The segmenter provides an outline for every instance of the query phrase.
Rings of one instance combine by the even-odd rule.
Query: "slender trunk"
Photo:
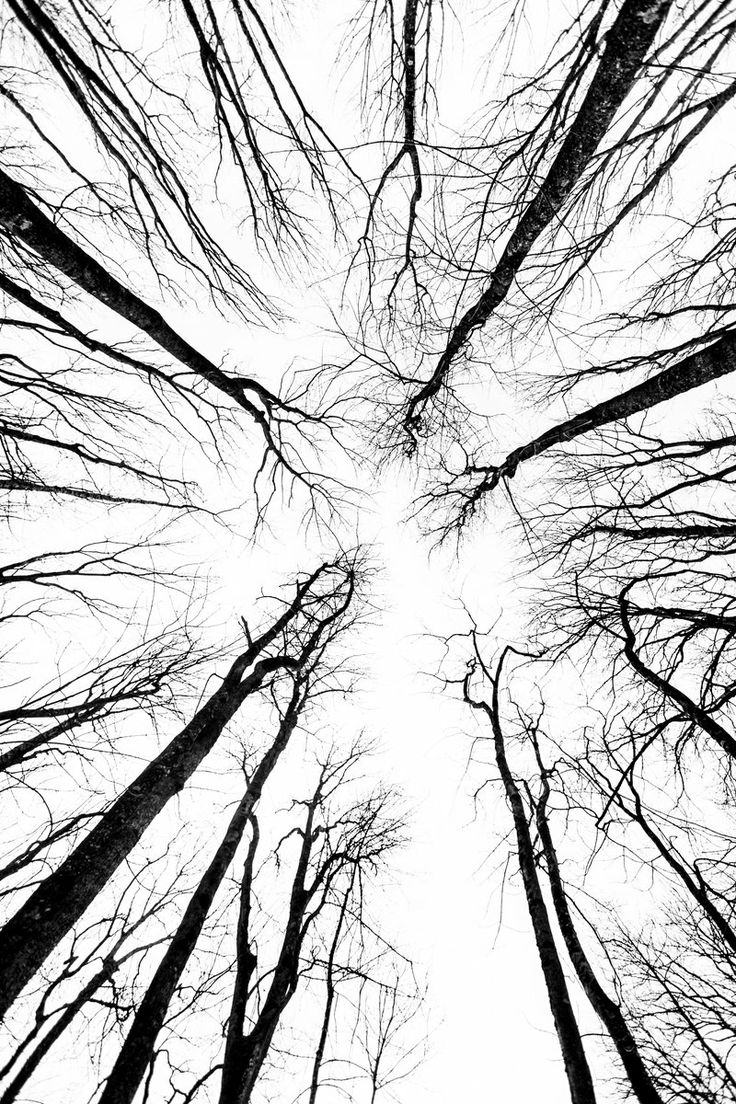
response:
[[[652,1082],[632,1034],[619,1006],[607,994],[600,984],[579,940],[567,901],[546,813],[546,807],[549,796],[549,784],[544,777],[542,797],[536,807],[536,822],[546,861],[553,902],[559,926],[571,961],[581,985],[593,1008],[608,1032],[618,1052],[635,1096],[641,1104],[663,1104],[662,1099]]]
[[[319,1077],[327,1040],[331,1015],[335,997],[334,968],[335,958],[353,884],[352,880],[343,898],[333,938],[328,955],[326,975],[326,997],[322,1025],[314,1059],[309,1095],[308,1104],[315,1104],[319,1085]]]
[[[534,850],[523,800],[507,760],[499,709],[499,687],[503,660],[500,661],[493,687],[493,705],[475,701],[469,697],[467,680],[465,701],[473,707],[482,710],[491,721],[497,766],[511,810],[517,844],[517,853],[531,922],[570,1090],[572,1104],[595,1104],[595,1091],[580,1032],[570,1000],[568,989],[536,868]]]
[[[190,722],[123,792],[88,835],[59,867],[42,882],[0,933],[0,1013],[1,1017],[48,956],[86,910],[140,839],[146,829],[171,798],[181,790],[213,746],[244,700],[258,689],[270,672],[294,663],[283,656],[258,661],[250,675],[241,680],[238,660],[218,689]]]
[[[256,825],[245,865],[240,892],[240,904],[236,937],[236,972],[230,1011],[228,1018],[221,1088],[221,1099],[234,1099],[238,1086],[239,1058],[242,1045],[242,1035],[251,983],[257,964],[257,957],[252,948],[250,938],[250,921],[255,851],[258,841],[258,833]]]
[[[20,764],[40,748],[49,744],[60,736],[73,730],[87,720],[95,717],[96,712],[93,708],[88,711],[86,717],[84,709],[80,708],[79,713],[74,715],[70,718],[19,743],[0,754],[0,772],[5,772]]]
[[[404,424],[411,437],[416,433],[424,405],[437,394],[449,374],[453,362],[475,329],[482,327],[505,298],[518,272],[541,233],[555,220],[583,174],[640,73],[643,62],[671,6],[671,0],[626,0],[606,37],[602,56],[579,110],[546,176],[520,219],[490,277],[489,284],[475,304],[469,308],[454,327],[432,375],[407,404]]]
[[[19,1094],[53,1045],[97,991],[112,975],[117,964],[109,962],[104,964],[82,989],[78,995],[65,1009],[28,1057],[0,1097],[0,1104],[14,1104]]]
[[[701,908],[714,928],[720,935],[732,954],[736,954],[736,932],[718,908],[714,905],[702,879],[696,879],[684,864],[673,853],[671,845],[667,845],[652,827],[644,813],[639,795],[629,781],[635,807],[633,812],[617,793],[613,799],[621,810],[635,822],[658,851],[663,860],[678,877],[691,895]]]
[[[246,793],[232,818],[221,844],[190,900],[183,917],[154,975],[135,1016],[134,1022],[105,1085],[99,1104],[131,1104],[142,1082],[155,1050],[156,1039],[163,1024],[174,992],[200,935],[216,894],[240,844],[253,804],[252,794]]]
[[[474,501],[493,490],[503,478],[509,479],[514,476],[520,464],[558,446],[596,429],[646,411],[661,403],[715,380],[736,370],[736,334],[727,334],[714,343],[620,394],[595,405],[546,431],[536,438],[510,452],[498,466],[479,466],[472,470],[484,473],[482,481],[472,493]]]
[[[683,691],[673,685],[666,679],[649,668],[637,652],[635,634],[630,624],[627,610],[628,604],[623,594],[619,601],[622,624],[625,634],[624,653],[632,668],[647,681],[661,692],[666,699],[679,707],[687,718],[695,723],[710,736],[729,757],[736,759],[736,739],[714,718],[701,706],[694,701]]]
[[[241,842],[243,834],[266,781],[294,730],[304,700],[299,685],[295,684],[291,701],[272,745],[261,761],[229,825],[226,833],[215,855],[192,897],[180,923],[138,1009],[132,1026],[108,1079],[99,1104],[131,1104],[143,1079],[154,1054],[156,1039],[163,1024],[173,995],[203,928],[216,894]],[[252,844],[249,857],[254,853]]]
[[[226,1050],[229,1061],[224,1063],[220,1099],[220,1104],[248,1104],[265,1060],[281,1016],[297,987],[299,960],[303,936],[303,921],[311,895],[305,886],[311,850],[315,837],[313,829],[314,815],[317,803],[316,797],[310,804],[290,898],[289,912],[282,944],[269,991],[252,1030],[244,1037],[242,1033],[243,1021],[239,1014],[245,1012],[244,1003],[240,1002],[238,1014],[230,1014]]]

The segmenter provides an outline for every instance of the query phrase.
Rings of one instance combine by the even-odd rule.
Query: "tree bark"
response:
[[[546,808],[550,792],[547,780],[543,774],[543,792],[536,808],[536,822],[546,861],[553,902],[559,926],[571,961],[581,985],[593,1008],[608,1032],[620,1057],[636,1099],[642,1104],[663,1104],[662,1098],[654,1086],[620,1007],[608,995],[600,984],[580,942],[569,908],[546,813]]]
[[[671,0],[625,0],[613,25],[606,36],[603,54],[578,112],[545,178],[520,219],[490,277],[489,284],[475,304],[469,308],[454,327],[431,377],[408,402],[404,422],[407,431],[413,438],[421,418],[421,413],[427,402],[437,394],[450,371],[453,362],[475,329],[483,326],[506,297],[514,279],[541,233],[555,219],[587,167],[637,78],[644,60],[671,6]]]
[[[491,721],[496,761],[512,815],[517,846],[518,859],[529,913],[546,986],[554,1023],[560,1046],[573,1104],[595,1104],[595,1094],[593,1082],[582,1040],[571,1002],[535,863],[534,848],[522,796],[508,763],[499,710],[499,689],[503,660],[503,656],[498,665],[493,685],[493,700],[490,706],[484,701],[475,701],[470,697],[468,677],[465,684],[465,701],[474,708],[482,710]]]
[[[304,701],[299,684],[295,684],[293,695],[273,743],[259,764],[232,818],[226,833],[215,855],[192,897],[177,929],[137,1011],[133,1024],[107,1081],[98,1104],[131,1104],[153,1057],[157,1037],[163,1025],[174,992],[198,940],[217,892],[232,862],[265,783],[294,731]]]
[[[189,723],[140,774],[114,803],[88,835],[56,870],[44,880],[0,932],[0,1017],[4,1014],[43,962],[86,910],[142,836],[146,829],[171,798],[181,790],[213,746],[246,697],[257,690],[269,673],[295,662],[281,656],[259,660],[250,675],[241,680],[240,656],[221,685]]]

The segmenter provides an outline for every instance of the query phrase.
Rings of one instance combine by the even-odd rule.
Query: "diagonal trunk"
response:
[[[594,1010],[606,1028],[618,1052],[635,1096],[640,1104],[663,1104],[662,1099],[652,1082],[632,1034],[618,1004],[611,999],[600,984],[580,942],[569,908],[546,813],[546,807],[549,796],[549,784],[543,774],[543,794],[536,808],[536,822],[546,861],[553,902],[559,926],[568,954],[582,987]]]
[[[83,914],[141,838],[144,832],[173,796],[181,791],[247,697],[257,691],[269,673],[294,663],[284,656],[259,660],[250,675],[241,680],[236,663],[222,684],[190,722],[123,792],[88,835],[56,870],[43,881],[0,932],[0,1016],[5,1012],[52,951]]]
[[[643,678],[657,689],[667,701],[677,706],[685,717],[696,724],[732,759],[736,759],[736,739],[709,712],[696,702],[684,691],[673,685],[670,681],[651,669],[640,656],[636,647],[636,637],[629,620],[628,603],[624,593],[619,599],[621,621],[625,636],[623,652],[631,667]]]
[[[264,429],[264,415],[246,396],[247,391],[269,402],[277,403],[277,399],[252,379],[231,377],[195,348],[165,321],[162,315],[117,279],[52,221],[33,201],[25,188],[0,169],[0,224],[7,233],[22,242],[45,262],[66,276],[87,293],[149,336],[163,349],[191,371],[228,396],[251,415]],[[7,283],[3,289],[16,294]]]
[[[736,333],[727,333],[714,343],[620,394],[597,404],[549,429],[537,437],[511,451],[499,465],[477,466],[469,470],[482,475],[481,480],[468,495],[474,503],[493,490],[502,479],[510,479],[515,475],[519,465],[559,445],[565,444],[589,432],[646,411],[661,403],[718,379],[736,370]]]
[[[60,736],[72,731],[97,715],[102,710],[91,707],[87,710],[80,706],[79,711],[66,720],[23,741],[0,753],[0,773],[5,772],[25,761],[35,753],[39,748],[48,746]]]
[[[246,793],[233,816],[220,846],[191,898],[180,923],[138,1009],[131,1028],[104,1088],[99,1104],[131,1104],[142,1082],[153,1056],[157,1037],[166,1017],[170,1002],[199,937],[217,892],[240,844],[253,804],[252,794]]]
[[[465,685],[465,701],[474,708],[482,710],[491,721],[496,761],[512,815],[517,846],[517,853],[528,909],[570,1090],[572,1104],[595,1104],[595,1092],[592,1078],[579,1029],[571,1003],[567,985],[538,876],[532,839],[522,796],[508,763],[499,710],[499,689],[503,657],[498,666],[493,688],[493,705],[470,699],[468,679]]]
[[[491,275],[489,283],[475,304],[469,308],[453,328],[432,375],[408,402],[403,424],[410,437],[414,438],[427,403],[437,394],[450,373],[453,362],[474,331],[483,326],[506,297],[519,270],[542,232],[554,221],[585,171],[641,71],[644,60],[671,6],[671,0],[625,0],[617,18],[606,36],[602,57],[578,112],[545,178],[521,217]]]
[[[305,699],[299,684],[295,683],[293,695],[273,743],[255,771],[250,783],[233,816],[221,844],[192,897],[177,929],[137,1011],[133,1024],[108,1079],[99,1104],[131,1104],[142,1082],[153,1056],[157,1037],[166,1017],[170,1002],[203,928],[216,894],[232,862],[265,783],[294,731]],[[253,841],[258,839],[254,830]]]
[[[90,979],[77,996],[65,1009],[28,1057],[8,1085],[0,1097],[0,1104],[14,1104],[20,1093],[53,1045],[70,1025],[78,1013],[83,1010],[101,987],[113,974],[118,964],[108,960]]]
[[[703,911],[715,930],[723,940],[732,956],[736,953],[736,931],[713,901],[707,884],[696,870],[695,874],[677,855],[671,842],[664,839],[654,828],[645,814],[640,797],[629,777],[628,781],[633,801],[633,810],[617,791],[611,797],[619,809],[634,822],[653,845],[663,860],[678,878]]]

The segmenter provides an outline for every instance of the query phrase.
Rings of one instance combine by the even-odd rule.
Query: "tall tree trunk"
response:
[[[122,283],[74,241],[35,204],[25,189],[0,169],[0,224],[8,234],[22,242],[48,264],[69,278],[83,290],[153,339],[158,345],[191,371],[228,396],[251,415],[263,429],[266,424],[262,411],[247,398],[246,391],[270,403],[278,403],[277,398],[255,381],[246,377],[231,377],[195,348],[166,322],[162,315]],[[15,294],[9,281],[3,289]]]
[[[336,955],[348,905],[353,887],[352,878],[343,898],[333,938],[328,955],[325,981],[326,989],[326,998],[320,1035],[315,1052],[309,1093],[308,1104],[316,1104],[316,1099],[319,1087],[320,1072],[324,1056],[335,994],[334,969]]]
[[[483,711],[491,722],[496,762],[512,815],[517,846],[518,859],[535,940],[545,981],[554,1023],[560,1046],[573,1104],[595,1104],[595,1094],[593,1082],[582,1040],[571,1002],[535,863],[534,849],[523,799],[508,763],[499,709],[499,691],[503,662],[503,656],[498,664],[493,684],[492,706],[484,701],[476,701],[469,694],[469,675],[465,683],[465,701],[474,708]]]
[[[506,297],[514,279],[541,233],[555,219],[584,172],[640,73],[644,60],[671,6],[671,0],[625,0],[613,25],[605,37],[605,46],[598,66],[578,112],[545,178],[521,217],[491,275],[489,283],[476,303],[467,310],[454,327],[431,377],[408,402],[403,423],[412,438],[418,427],[425,404],[437,394],[450,372],[453,361],[476,329],[482,327]]]
[[[217,892],[234,858],[264,785],[294,731],[304,700],[301,687],[296,681],[292,697],[273,743],[259,764],[233,816],[219,848],[191,898],[183,917],[137,1011],[132,1026],[105,1086],[99,1104],[131,1104],[142,1081],[154,1053],[156,1040],[165,1019],[173,994],[198,940]],[[253,859],[252,848],[248,858]]]
[[[250,928],[255,851],[258,841],[258,830],[256,825],[241,881],[239,911],[236,935],[236,967],[230,1011],[228,1016],[221,1088],[221,1100],[234,1098],[238,1085],[238,1060],[252,979],[257,966],[257,956],[251,943]]]
[[[170,799],[182,789],[247,697],[256,692],[270,673],[280,669],[294,669],[311,658],[323,635],[351,602],[355,587],[352,569],[344,572],[345,597],[320,620],[312,609],[306,608],[311,622],[317,624],[301,648],[301,660],[283,655],[256,659],[273,642],[309,602],[311,588],[320,577],[333,571],[337,565],[326,563],[297,583],[294,596],[279,616],[237,657],[221,684],[192,720],[122,793],[87,836],[52,874],[44,880],[0,932],[0,1017],[4,1015],[22,989],[95,898],[140,839],[145,830]],[[253,670],[245,677],[246,670],[253,665]]]
[[[191,898],[180,923],[136,1013],[132,1026],[104,1088],[98,1104],[130,1104],[134,1099],[155,1051],[155,1044],[177,985],[198,940],[216,894],[240,844],[253,804],[252,794],[246,793],[231,820],[222,842]]]
[[[543,791],[536,808],[536,822],[546,861],[553,902],[559,926],[571,961],[581,985],[593,1008],[608,1032],[618,1052],[635,1096],[641,1104],[663,1104],[662,1098],[654,1086],[639,1052],[638,1047],[618,1004],[611,999],[600,984],[580,942],[569,908],[546,813],[550,790],[548,781],[543,773]]]
[[[599,403],[547,430],[536,438],[512,450],[499,465],[479,465],[472,468],[473,472],[482,473],[482,478],[475,489],[469,493],[474,502],[493,490],[502,479],[511,479],[515,474],[520,464],[541,454],[553,447],[564,444],[591,431],[646,411],[661,403],[715,380],[736,370],[736,334],[728,333],[712,344],[622,393]]]
[[[0,1012],[2,1016],[47,957],[82,915],[140,839],[146,829],[171,798],[181,790],[213,746],[244,700],[259,688],[269,673],[293,664],[292,660],[279,656],[258,661],[250,675],[242,679],[238,660],[218,689],[190,722],[123,792],[88,835],[61,865],[39,885],[30,897],[0,932]]]
[[[238,958],[236,984],[232,1009],[229,1017],[220,1098],[220,1104],[248,1104],[264,1063],[281,1016],[297,987],[300,952],[304,933],[303,924],[311,894],[305,887],[311,851],[315,836],[313,825],[318,796],[309,805],[297,866],[291,890],[289,912],[281,948],[267,996],[251,1031],[245,1037],[242,1032],[245,1009],[243,994],[245,977],[249,977],[253,967],[250,946],[240,946]]]

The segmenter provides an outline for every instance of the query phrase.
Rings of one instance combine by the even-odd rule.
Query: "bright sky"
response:
[[[406,521],[415,488],[408,470],[380,474],[376,487],[362,476],[363,501],[347,519],[342,539],[368,543],[379,568],[374,599],[380,611],[357,640],[365,672],[364,686],[354,700],[334,710],[332,725],[356,732],[363,728],[378,742],[374,771],[400,787],[411,812],[411,839],[400,855],[376,911],[396,943],[413,961],[427,984],[428,1054],[422,1066],[396,1090],[401,1104],[525,1104],[532,1101],[561,1104],[569,1098],[519,880],[505,871],[507,850],[501,841],[511,826],[497,787],[486,787],[476,805],[472,796],[490,772],[469,759],[477,723],[434,679],[443,652],[436,636],[468,628],[462,604],[503,642],[523,636],[533,583],[508,505],[500,502],[459,548],[432,552],[414,522]],[[228,505],[227,527],[190,519],[171,525],[172,557],[183,564],[205,565],[210,590],[201,604],[211,634],[220,626],[229,636],[263,591],[271,592],[295,570],[311,568],[331,541],[313,528],[304,530],[297,513],[276,510],[253,541],[250,492],[235,455],[228,472],[215,473],[200,460],[189,461],[213,508]],[[341,250],[325,248],[321,268],[302,258],[284,305],[291,318],[280,328],[254,329],[223,319],[208,303],[167,305],[167,317],[210,356],[276,385],[286,366],[305,367],[339,355],[340,342],[327,332],[329,307],[336,303],[344,274],[335,268]],[[335,0],[291,5],[280,27],[290,73],[314,112],[339,145],[349,146],[358,132],[358,84],[342,41],[349,6]],[[487,62],[488,48],[507,18],[504,4],[488,16],[483,5],[462,3],[456,15],[448,4],[438,95],[448,135],[475,114],[497,76]],[[12,660],[20,673],[29,657],[50,662],[73,651],[79,660],[95,657],[103,631],[86,622],[83,635],[71,616],[60,632],[41,621],[24,644],[18,638]],[[101,531],[95,510],[79,507],[75,533],[120,540],[150,521],[145,511],[110,511]],[[533,33],[519,39],[518,70],[540,60],[556,22],[547,13],[565,18],[568,4],[535,6]],[[70,533],[65,507],[47,506],[39,539],[39,512],[29,525],[13,523],[11,539],[57,547]],[[518,396],[496,382],[476,386],[479,403],[496,412],[499,436],[512,424]],[[549,374],[564,356],[583,356],[573,343],[558,335],[522,365]],[[615,255],[608,258],[591,296],[621,296]],[[287,793],[304,766],[295,754],[279,766],[280,793]],[[74,1097],[57,1095],[54,1070],[47,1071],[45,1104],[65,1104]],[[648,242],[640,237],[622,247],[626,270],[632,270],[631,249],[646,259]],[[139,26],[133,4],[126,15],[143,45],[155,31]],[[278,277],[252,266],[269,290],[279,287]],[[169,598],[160,592],[155,617],[165,622]],[[588,1011],[579,1007],[582,1024],[594,1031]],[[557,687],[558,708],[564,708],[567,687]],[[69,1063],[59,1056],[59,1069],[67,1078]],[[210,794],[211,776],[197,793]],[[371,169],[371,150],[359,155]],[[136,733],[142,749],[150,733]],[[223,204],[223,225],[232,214]]]

